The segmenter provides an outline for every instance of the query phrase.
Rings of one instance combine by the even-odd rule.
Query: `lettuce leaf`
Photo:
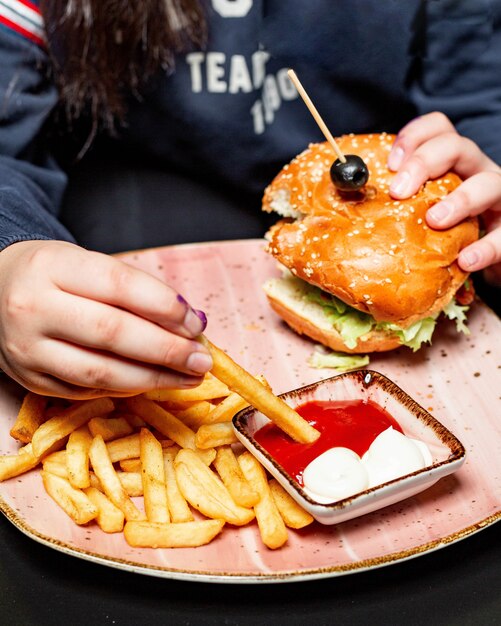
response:
[[[348,305],[336,297],[323,291],[316,287],[310,286],[306,294],[307,301],[313,302],[322,306],[324,313],[329,321],[336,329],[340,334],[346,346],[351,349],[356,346],[358,338],[368,333],[372,329],[375,324],[375,320],[369,315],[359,311]]]
[[[301,281],[304,298],[308,301],[321,306],[327,319],[340,334],[346,346],[351,349],[355,347],[359,338],[364,336],[372,330],[381,330],[393,333],[398,336],[402,345],[406,346],[416,351],[425,343],[430,343],[436,324],[436,320],[439,314],[425,318],[416,322],[409,327],[404,329],[393,323],[387,322],[377,322],[372,316],[353,308],[335,296],[307,283],[295,277],[291,280]],[[451,320],[455,320],[457,332],[470,333],[465,324],[467,307],[458,305],[454,299],[443,309],[444,314]]]
[[[465,334],[466,335],[470,334],[469,328],[465,325],[466,317],[466,311],[470,308],[467,306],[461,306],[453,299],[443,310],[444,314],[451,320],[455,320],[456,324],[456,330]]]
[[[414,351],[417,351],[423,343],[431,343],[431,339],[436,323],[436,318],[428,317],[414,323],[409,327],[405,329],[400,328],[398,325],[392,323],[384,322],[377,324],[376,328],[379,329],[390,331],[398,336],[402,344],[409,347]]]
[[[308,364],[312,367],[317,368],[331,368],[335,369],[339,372],[344,372],[364,367],[369,364],[369,357],[366,355],[354,355],[338,352],[320,349],[316,349],[311,355],[308,360]]]

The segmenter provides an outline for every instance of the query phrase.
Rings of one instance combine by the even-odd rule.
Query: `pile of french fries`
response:
[[[106,533],[123,533],[127,542],[134,547],[167,548],[200,546],[208,543],[220,533],[225,525],[244,526],[256,522],[264,545],[271,549],[282,547],[288,539],[288,528],[299,529],[311,523],[314,519],[298,505],[276,480],[270,478],[258,460],[238,443],[231,421],[236,413],[248,405],[241,395],[210,373],[197,388],[180,390],[159,390],[122,399],[108,397],[76,402],[51,399],[29,392],[25,396],[10,434],[22,444],[17,454],[0,456],[0,480],[5,480],[40,467],[44,487],[52,499],[79,525],[96,524]],[[266,397],[271,395],[266,380],[252,377]]]

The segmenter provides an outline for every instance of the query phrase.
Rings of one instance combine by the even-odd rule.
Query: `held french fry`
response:
[[[214,465],[219,475],[236,503],[245,507],[253,507],[259,500],[259,495],[251,486],[246,479],[243,474],[231,446],[221,446],[217,451],[216,459],[214,461]]]
[[[250,509],[239,506],[232,499],[230,493],[216,474],[201,461],[193,450],[184,449],[179,451],[175,459],[176,478],[181,491],[186,499],[193,507],[211,519],[223,519],[227,522],[237,526],[245,525],[254,519],[254,512]]]
[[[48,401],[48,398],[29,391],[23,399],[21,406],[13,426],[10,431],[10,435],[14,438],[23,443],[30,443],[33,435],[36,430],[45,420],[44,411]]]
[[[314,519],[311,515],[300,506],[280,484],[277,480],[273,478],[269,481],[269,485],[272,496],[286,526],[295,529],[300,529],[312,523]]]
[[[169,548],[178,548],[195,547],[207,544],[220,533],[224,525],[224,520],[212,520],[192,521],[177,523],[169,523],[165,524],[150,522],[127,522],[124,529],[124,535],[127,542],[134,547]]]
[[[203,334],[198,340],[210,351],[213,361],[212,373],[226,384],[230,390],[234,391],[271,420],[294,440],[301,443],[311,443],[319,437],[320,433],[315,429],[303,418],[280,398],[274,395],[269,389],[236,363],[225,353],[209,341]]]
[[[42,469],[41,473],[44,486],[50,497],[79,525],[85,524],[94,519],[98,514],[98,510],[85,493],[79,489],[75,489],[66,479],[43,470]]]
[[[238,457],[238,461],[244,475],[250,484],[255,488],[259,495],[259,500],[254,507],[254,511],[263,543],[272,550],[280,547],[288,540],[288,533],[285,524],[273,499],[267,479],[265,470],[260,464],[255,457],[248,452],[244,452]]]
[[[114,410],[114,404],[110,398],[97,398],[99,399],[88,400],[73,406],[43,423],[35,432],[32,439],[33,451],[34,455],[40,457],[49,450],[57,443],[65,439],[73,431],[87,423],[92,417],[105,414]]]
[[[143,487],[144,503],[146,516],[148,521],[153,522],[166,523],[170,521],[167,497],[163,456],[161,445],[149,430],[142,428],[140,432],[140,456]]]
[[[92,442],[92,438],[86,426],[82,426],[70,434],[66,448],[66,462],[68,473],[68,478],[71,485],[76,488],[85,488],[90,486],[89,465],[89,449]]]
[[[94,438],[89,451],[89,456],[94,471],[102,487],[104,492],[112,502],[116,506],[124,513],[126,520],[139,520],[144,519],[143,515],[137,508],[131,500],[121,483],[113,466],[107,451],[106,445],[100,435]]]

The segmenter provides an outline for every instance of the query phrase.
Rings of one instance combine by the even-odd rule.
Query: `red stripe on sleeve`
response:
[[[9,28],[13,30],[42,47],[45,47],[45,41],[33,33],[25,29],[18,24],[12,21],[5,17],[0,15],[0,24],[3,24]]]

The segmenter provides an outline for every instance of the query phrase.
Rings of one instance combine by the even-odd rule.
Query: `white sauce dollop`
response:
[[[373,487],[419,470],[432,463],[431,454],[425,444],[410,438],[390,427],[378,435],[362,458],[362,462],[366,468],[370,477],[369,486]]]
[[[344,447],[334,447],[324,452],[307,465],[303,473],[303,479],[305,491],[318,502],[325,503],[336,501],[350,496],[367,488],[369,483],[369,477],[367,471],[361,462],[360,456],[352,450]]]
[[[427,446],[422,442],[408,437],[390,427],[375,438],[368,450],[361,459],[353,450],[342,447],[331,448],[314,459],[305,469],[303,473],[304,490],[313,499],[320,503],[331,503],[356,494],[368,488],[376,486],[411,473],[432,464],[432,456]]]

